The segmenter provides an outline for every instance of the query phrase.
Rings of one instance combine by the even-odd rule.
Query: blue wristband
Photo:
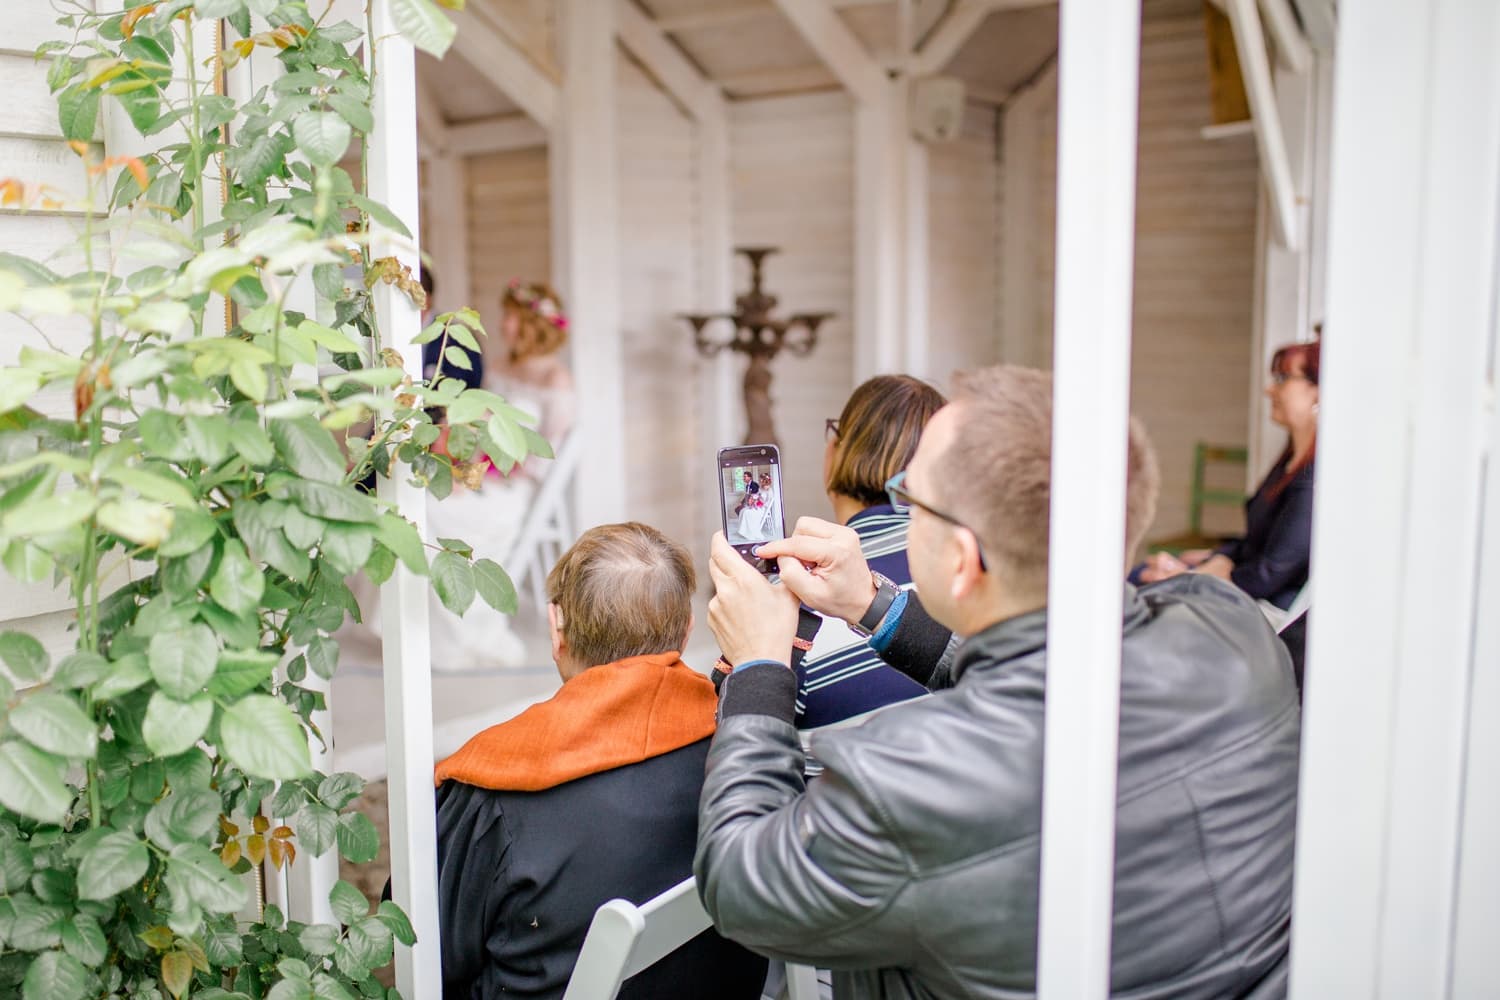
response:
[[[899,626],[900,619],[908,601],[908,591],[903,589],[895,596],[877,631],[868,639],[868,644],[876,653],[885,653]]]
[[[737,673],[747,668],[763,664],[771,664],[787,670],[787,664],[773,659],[758,659],[756,660],[746,661],[733,667],[732,673]]]

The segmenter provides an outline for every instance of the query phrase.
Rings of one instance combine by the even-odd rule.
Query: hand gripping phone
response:
[[[758,558],[752,552],[759,545],[786,537],[780,461],[777,446],[770,444],[752,444],[721,449],[718,453],[719,493],[723,529],[727,540],[744,559],[761,572],[768,575],[778,572],[776,563]]]

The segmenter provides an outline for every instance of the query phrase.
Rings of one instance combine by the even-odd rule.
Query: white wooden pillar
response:
[[[429,582],[399,564],[381,591],[385,718],[389,783],[389,809],[393,900],[408,914],[419,940],[414,947],[396,947],[396,985],[405,997],[440,996],[442,985],[437,896],[436,827],[428,602]],[[419,216],[414,51],[396,29],[387,0],[371,0],[375,53],[374,113],[376,129],[369,137],[369,196],[388,207],[407,224],[414,238],[420,239]],[[373,294],[384,343],[401,354],[411,377],[421,378],[421,351],[410,343],[420,329],[418,309],[393,285],[377,282]],[[427,537],[425,493],[398,469],[380,482],[380,494]],[[415,274],[418,264],[415,246],[377,226],[372,252],[377,257],[394,255]]]
[[[554,277],[569,305],[573,368],[581,404],[575,433],[582,435],[580,487],[574,496],[578,530],[622,518],[625,500],[616,490],[589,488],[603,477],[614,477],[627,461],[624,444],[624,357],[620,322],[618,197],[615,92],[615,6],[590,0],[558,0],[559,44],[563,75],[550,149]]]
[[[1109,993],[1120,672],[1126,459],[1130,370],[1140,10],[1135,4],[1063,2],[1060,11],[1057,243],[1055,314],[1053,449],[1038,974],[1040,1000],[1093,1000]]]
[[[1007,102],[1001,121],[1002,201],[1003,225],[1000,237],[1001,295],[1001,361],[1044,369],[1050,365],[1049,332],[1039,328],[1037,256],[1037,234],[1043,222],[1037,207],[1038,158],[1044,128],[1050,127],[1048,116],[1044,115],[1057,85],[1055,66]]]
[[[1333,135],[1327,311],[1313,551],[1313,573],[1291,956],[1293,997],[1470,997],[1492,993],[1497,972],[1497,837],[1493,735],[1497,724],[1495,607],[1479,603],[1480,592],[1493,600],[1500,562],[1496,545],[1494,367],[1500,156],[1500,7],[1463,0],[1437,0],[1423,5],[1345,5],[1340,8]]]
[[[882,81],[873,98],[856,97],[855,122],[854,291],[855,383],[876,374],[900,371],[902,365],[903,277],[901,269],[905,215],[904,137],[896,122],[896,98],[889,83]]]
[[[734,307],[728,108],[721,98],[695,117],[699,195],[697,225],[700,277],[700,310],[708,312],[732,312]],[[706,365],[705,390],[711,404],[709,410],[713,434],[703,457],[706,462],[715,458],[709,452],[743,440],[742,407],[738,405],[737,367],[733,353],[724,350]],[[709,505],[713,531],[720,527],[716,505]],[[684,340],[689,336],[684,323]]]

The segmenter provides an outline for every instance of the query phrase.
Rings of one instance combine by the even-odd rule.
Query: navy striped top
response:
[[[813,647],[798,669],[798,691],[795,724],[802,734],[805,747],[809,731],[853,723],[888,705],[927,694],[926,689],[881,660],[862,637],[841,620],[826,618],[814,639]],[[911,585],[906,549],[909,514],[895,512],[890,505],[877,505],[857,513],[847,523],[860,537],[862,551],[871,568],[908,589]],[[808,774],[816,774],[821,768],[809,757]]]

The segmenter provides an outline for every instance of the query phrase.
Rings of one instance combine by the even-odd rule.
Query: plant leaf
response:
[[[90,900],[108,900],[144,878],[149,866],[149,853],[144,842],[130,832],[110,832],[94,844],[81,861],[78,871],[78,890],[80,898]]]
[[[108,945],[104,934],[97,920],[89,914],[79,913],[64,923],[62,930],[62,944],[67,953],[84,965],[90,967],[97,967],[103,964],[108,954]]]
[[[325,680],[331,680],[336,670],[339,656],[339,646],[333,639],[320,635],[306,646],[305,655],[309,667],[316,675]]]
[[[517,594],[513,583],[503,568],[491,559],[477,559],[472,564],[475,586],[480,596],[490,607],[504,614],[514,614],[518,607]]]
[[[462,615],[470,608],[475,595],[475,582],[472,567],[466,559],[451,552],[445,551],[440,553],[432,560],[431,573],[433,585],[444,606],[455,614]]]
[[[218,645],[212,631],[204,624],[194,624],[184,629],[158,633],[152,637],[148,649],[148,661],[152,675],[163,689],[175,697],[186,700],[196,694],[214,673],[218,655]]]
[[[377,525],[377,539],[403,562],[412,573],[425,576],[428,572],[428,565],[421,537],[414,525],[399,515],[387,512],[381,515]]]
[[[71,955],[58,951],[45,951],[33,960],[24,978],[21,994],[23,1000],[82,1000],[88,993],[89,974],[82,964]]]
[[[348,147],[352,135],[350,124],[337,113],[325,111],[303,111],[292,122],[293,136],[298,149],[314,164],[320,167],[328,167],[338,162]]]
[[[29,696],[10,713],[10,726],[36,747],[57,756],[75,760],[93,758],[97,751],[97,729],[94,723],[71,696],[53,692],[43,692]]]
[[[48,667],[50,659],[40,641],[25,632],[9,631],[0,634],[0,658],[19,681],[38,681]]]
[[[214,704],[210,695],[200,695],[188,701],[174,699],[164,691],[157,691],[151,697],[142,727],[142,732],[147,745],[153,752],[161,756],[172,756],[184,752],[194,746],[204,733],[212,719]]]
[[[306,735],[295,717],[283,702],[267,695],[251,694],[225,709],[219,724],[220,742],[228,757],[249,775],[275,780],[282,780],[302,777],[311,771],[310,753]]]
[[[161,982],[174,997],[181,997],[190,985],[193,973],[192,961],[185,951],[175,950],[163,955],[161,962]]]
[[[369,914],[369,902],[358,888],[343,880],[338,880],[330,892],[329,898],[332,910],[336,918],[346,925],[351,925]]]
[[[208,912],[219,913],[233,912],[244,904],[246,892],[244,885],[224,867],[217,856],[205,846],[196,844],[181,844],[172,850],[167,868],[167,879],[175,897],[180,892],[185,898]]]
[[[362,813],[356,811],[342,814],[338,817],[337,830],[337,840],[340,853],[349,861],[358,864],[364,864],[374,860],[378,853],[380,844],[378,833],[372,821]]]
[[[390,10],[393,21],[400,33],[415,46],[438,58],[444,55],[456,35],[456,26],[429,0],[390,0]]]
[[[10,742],[0,746],[0,805],[43,823],[61,824],[74,797],[73,791],[65,782],[57,760],[23,743]]]
[[[257,608],[264,591],[265,579],[258,567],[250,560],[243,543],[235,538],[225,542],[219,564],[209,584],[209,591],[215,601],[227,610],[237,615],[246,614]]]
[[[174,791],[153,805],[145,820],[145,834],[163,850],[172,850],[180,844],[205,841],[216,828],[223,804],[218,792],[206,787],[189,787]]]
[[[100,527],[127,540],[146,547],[156,547],[168,538],[174,521],[173,510],[156,502],[131,498],[108,501],[99,508],[97,517]]]
[[[58,95],[59,123],[64,138],[72,141],[91,142],[95,136],[99,104],[99,91],[86,88],[81,82],[69,87]]]
[[[307,803],[300,812],[298,824],[301,841],[315,857],[320,857],[336,843],[338,814],[332,809],[318,803]]]
[[[401,908],[391,900],[383,900],[377,908],[376,917],[389,928],[396,940],[405,945],[410,946],[416,943],[417,936],[407,916]]]
[[[219,698],[237,698],[254,690],[270,677],[280,658],[275,652],[264,650],[235,650],[225,649],[219,656],[214,674],[207,684],[208,693]]]

